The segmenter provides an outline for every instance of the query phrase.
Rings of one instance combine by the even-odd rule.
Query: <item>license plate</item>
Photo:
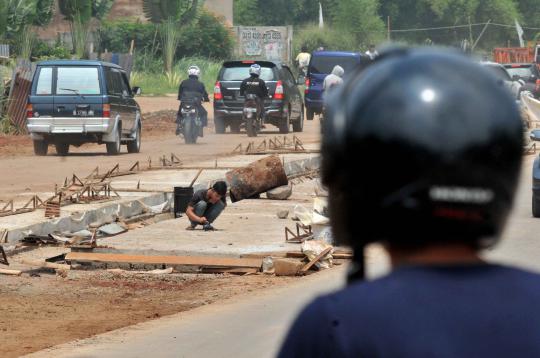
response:
[[[88,116],[88,111],[86,110],[76,110],[76,115],[79,116]]]

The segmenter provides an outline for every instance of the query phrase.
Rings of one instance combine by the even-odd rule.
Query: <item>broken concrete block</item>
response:
[[[296,276],[300,270],[303,266],[303,263],[297,260],[291,259],[274,259],[274,271],[276,276]]]
[[[289,213],[289,211],[287,210],[282,210],[277,212],[277,217],[280,219],[286,219],[288,217]]]
[[[128,230],[124,227],[118,224],[114,223],[106,225],[105,225],[99,228],[99,231],[104,234],[109,235],[116,235],[127,231]]]
[[[288,185],[278,187],[268,191],[266,193],[268,199],[277,200],[287,200],[292,194],[292,184],[289,183]]]
[[[274,274],[274,262],[272,257],[268,256],[269,257],[265,257],[262,262],[262,272],[266,274]]]

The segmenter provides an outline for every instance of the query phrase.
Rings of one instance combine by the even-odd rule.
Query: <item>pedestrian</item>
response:
[[[218,181],[209,189],[196,191],[188,205],[186,212],[191,224],[185,229],[190,230],[194,230],[198,225],[202,225],[204,230],[207,231],[214,230],[212,224],[218,217],[226,207],[226,202],[227,184],[223,181]]]
[[[329,90],[333,88],[342,84],[343,82],[344,69],[340,66],[336,65],[333,69],[331,74],[327,75],[324,80],[323,83],[323,90],[325,94],[327,94]]]
[[[299,70],[304,76],[307,75],[307,70],[310,62],[311,56],[306,46],[302,46],[301,51],[297,56],[295,61],[297,66]]]
[[[457,52],[425,48],[395,50],[383,53],[364,70],[355,72],[347,82],[331,95],[329,113],[322,144],[322,178],[329,191],[329,207],[334,238],[341,244],[347,243],[353,248],[354,256],[346,287],[338,292],[315,299],[300,313],[283,344],[278,357],[540,357],[540,311],[535,308],[540,300],[540,275],[508,266],[486,262],[480,255],[482,249],[492,247],[498,242],[512,205],[522,160],[522,122],[515,101],[488,71]],[[392,271],[382,278],[364,281],[364,247],[371,243],[382,243],[391,257]]]
[[[365,55],[369,57],[372,60],[374,60],[379,54],[374,45],[370,44],[368,47],[368,49],[365,53]]]

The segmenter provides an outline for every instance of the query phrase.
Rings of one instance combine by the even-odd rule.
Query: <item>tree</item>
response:
[[[384,37],[384,24],[378,15],[379,2],[375,0],[340,0],[332,9],[331,15],[332,19],[332,26],[345,32],[347,31],[354,35],[357,45],[365,47],[370,44],[379,42]]]
[[[143,0],[143,10],[147,18],[154,23],[158,24],[162,41],[164,66],[165,72],[171,75],[176,51],[180,37],[180,31],[181,27],[197,21],[200,15],[203,1],[195,0]]]

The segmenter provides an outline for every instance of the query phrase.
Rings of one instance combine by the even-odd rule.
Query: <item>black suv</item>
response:
[[[97,61],[75,60],[60,60],[56,61],[46,61],[38,63],[33,80],[27,107],[27,127],[34,144],[35,155],[46,155],[50,144],[55,144],[57,155],[68,155],[70,145],[78,146],[90,142],[106,144],[108,154],[113,155],[120,153],[121,144],[126,144],[129,153],[139,153],[141,143],[141,112],[138,104],[134,99],[134,94],[140,94],[140,87],[130,88],[128,77],[122,68],[114,64]]]
[[[256,63],[261,66],[261,73],[260,78],[264,80],[268,88],[269,96],[265,101],[266,123],[270,123],[279,128],[280,133],[289,133],[291,123],[294,132],[303,132],[304,113],[303,100],[295,79],[289,67],[283,64],[265,61],[229,61],[224,63],[219,73],[214,90],[214,119],[216,133],[224,133],[227,126],[230,127],[231,132],[238,133],[241,127],[244,102],[244,97],[240,96],[240,86],[242,81],[250,76],[249,72],[250,66]]]

